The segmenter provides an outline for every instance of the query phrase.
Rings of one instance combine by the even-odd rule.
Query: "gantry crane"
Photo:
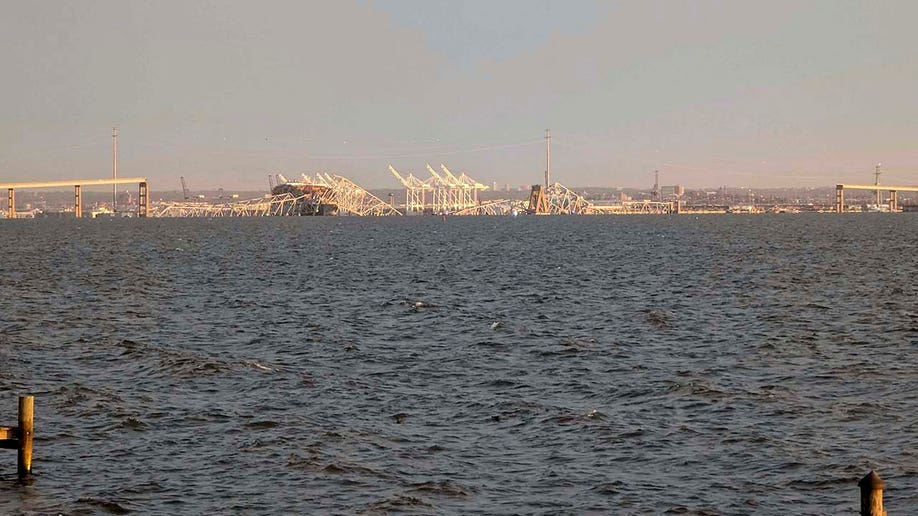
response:
[[[406,189],[406,197],[405,203],[406,213],[411,212],[423,212],[426,206],[426,194],[427,190],[432,190],[430,183],[426,181],[422,181],[415,177],[410,172],[406,177],[401,174],[390,164],[387,168]]]

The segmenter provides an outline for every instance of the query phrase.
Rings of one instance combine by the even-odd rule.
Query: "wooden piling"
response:
[[[18,459],[17,463],[18,475],[20,479],[28,478],[31,474],[32,464],[33,438],[34,426],[33,427],[34,403],[34,396],[21,396],[19,400],[18,420],[19,440]]]
[[[888,516],[883,507],[883,490],[885,486],[885,482],[872,470],[857,483],[860,488],[860,512],[861,516]]]
[[[17,458],[17,472],[20,479],[30,478],[31,472],[34,428],[33,419],[34,396],[23,396],[19,399],[18,416],[18,427],[12,427],[0,426],[0,449],[16,449],[18,453]]]

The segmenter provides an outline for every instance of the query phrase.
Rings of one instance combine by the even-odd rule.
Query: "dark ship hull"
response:
[[[328,186],[305,183],[285,183],[275,186],[272,190],[272,195],[278,195],[289,194],[298,199],[295,205],[291,207],[290,212],[286,215],[299,216],[333,216],[338,214],[338,205],[327,200],[331,197],[331,190]]]

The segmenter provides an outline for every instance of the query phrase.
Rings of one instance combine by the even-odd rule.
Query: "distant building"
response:
[[[662,186],[660,190],[661,196],[664,199],[668,199],[681,197],[685,194],[684,186],[680,185],[675,185],[671,186]]]

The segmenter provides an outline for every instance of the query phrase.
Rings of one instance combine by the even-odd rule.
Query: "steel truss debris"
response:
[[[453,215],[510,215],[516,213],[526,213],[525,201],[500,199],[486,202],[450,213]]]
[[[674,202],[644,201],[624,201],[620,203],[608,205],[591,205],[591,213],[596,214],[665,214],[674,213]]]
[[[296,196],[289,193],[284,193],[263,198],[246,200],[233,203],[214,204],[199,202],[176,202],[168,203],[157,206],[153,213],[153,217],[244,217],[309,215],[307,207],[311,205],[314,198],[308,195]]]
[[[530,198],[528,211],[531,213],[542,214],[587,214],[591,213],[592,204],[584,198],[561,184],[557,182],[544,189],[541,185],[534,185]]]
[[[561,184],[556,182],[547,188],[543,188],[542,185],[534,185],[529,199],[528,212],[538,214],[578,214],[582,215],[599,214],[665,214],[674,212],[674,205],[670,202],[642,201],[624,201],[620,203],[605,205],[598,205],[590,202],[580,195]]]
[[[325,207],[333,207],[333,213],[357,216],[387,216],[402,215],[395,208],[346,178],[335,174],[319,173],[313,178],[302,174],[304,183],[289,182],[282,174],[277,174],[280,183],[275,187],[275,194],[260,198],[228,203],[176,202],[161,204],[153,210],[152,217],[252,217],[275,216],[300,216],[324,214]],[[295,185],[306,184],[322,187],[314,191],[323,193],[308,193],[298,194]],[[277,192],[280,186],[290,186],[287,191]]]
[[[402,214],[396,208],[370,193],[355,183],[342,176],[320,172],[313,179],[303,173],[303,178],[306,182],[328,187],[328,193],[322,196],[320,202],[324,204],[337,205],[339,214],[361,216],[393,216]]]

